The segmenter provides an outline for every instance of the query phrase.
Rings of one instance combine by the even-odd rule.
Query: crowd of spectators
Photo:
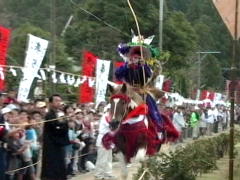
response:
[[[5,148],[4,155],[4,163],[6,166],[6,180],[23,180],[27,179],[34,180],[38,179],[40,173],[41,159],[42,135],[45,116],[49,109],[48,102],[40,99],[23,103],[19,103],[16,98],[16,93],[11,90],[5,98],[2,109],[2,118],[6,121],[3,121],[7,129],[11,130],[20,126],[24,128],[23,132],[17,133],[1,142],[1,148]],[[65,163],[67,170],[68,176],[74,176],[80,173],[85,173],[94,170],[97,157],[96,140],[98,133],[100,119],[104,113],[104,109],[108,103],[104,101],[98,104],[90,103],[85,104],[75,103],[66,104],[62,101],[60,114],[68,124],[68,133],[71,144],[65,146]],[[182,133],[178,143],[182,142],[187,138],[197,139],[200,136],[211,136],[212,132],[216,133],[220,130],[226,130],[230,119],[229,110],[226,106],[218,105],[205,108],[194,105],[185,104],[181,106],[169,107],[158,105],[159,110],[169,117],[178,131]]]

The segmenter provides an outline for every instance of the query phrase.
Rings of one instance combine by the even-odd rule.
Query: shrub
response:
[[[149,171],[154,177],[155,180],[159,180],[161,177],[165,180],[195,180],[197,176],[202,174],[213,170],[218,168],[216,164],[217,160],[221,158],[227,154],[229,149],[229,133],[223,133],[217,136],[209,138],[200,139],[188,144],[184,147],[179,145],[174,151],[169,152],[169,154],[161,153],[149,158],[146,163]],[[144,170],[144,162],[142,164],[134,178],[136,180],[141,176]],[[235,141],[239,142],[240,136],[240,132],[235,130]],[[149,173],[145,173],[144,179],[150,179]]]

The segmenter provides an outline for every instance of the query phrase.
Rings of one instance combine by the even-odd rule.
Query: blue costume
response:
[[[115,74],[117,80],[119,81],[123,80],[130,85],[134,87],[143,87],[144,85],[147,81],[147,79],[151,77],[152,73],[150,68],[147,64],[141,65],[139,63],[136,65],[128,65],[128,63],[125,63],[124,65],[116,69]],[[162,130],[163,120],[161,115],[157,107],[156,101],[155,101],[151,95],[147,94],[146,97],[146,104],[148,105],[149,109],[149,116],[153,122],[154,122],[158,129],[158,131],[161,131]],[[144,75],[145,76],[145,83],[144,81]],[[144,71],[143,73],[143,69],[144,67]]]

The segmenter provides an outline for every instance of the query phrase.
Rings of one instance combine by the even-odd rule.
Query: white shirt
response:
[[[36,87],[34,90],[34,97],[37,97],[42,96],[43,92],[43,91],[42,87]]]
[[[207,127],[208,118],[206,117],[204,113],[202,113],[201,116],[200,123],[200,127],[205,128]]]
[[[212,123],[213,125],[214,121],[214,117],[215,119],[214,113],[210,108],[208,111],[208,117],[207,121],[208,123]]]
[[[180,132],[182,131],[182,127],[185,127],[185,121],[182,113],[175,112],[173,116],[173,123],[176,129]]]
[[[104,135],[110,131],[109,122],[108,122],[106,117],[108,116],[108,113],[106,113],[101,117],[99,125],[99,132],[96,142],[96,146],[99,147],[103,147],[102,143],[102,139]]]

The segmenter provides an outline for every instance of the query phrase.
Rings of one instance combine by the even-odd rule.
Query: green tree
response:
[[[8,54],[8,65],[19,66],[24,66],[25,53],[27,48],[28,37],[27,34],[31,34],[38,37],[48,40],[49,40],[51,36],[49,32],[43,30],[28,23],[26,23],[14,30],[13,29],[11,43]],[[72,66],[74,63],[69,61],[68,56],[68,55],[65,51],[65,46],[62,41],[61,39],[56,39],[56,69],[65,72],[71,72],[72,70]],[[8,74],[8,78],[7,80],[9,88],[10,88],[16,87],[16,84],[18,84],[21,78],[21,76],[13,77],[9,72]],[[49,47],[45,56],[41,67],[48,67],[49,63],[49,53],[51,49],[50,47]],[[50,74],[47,74],[48,78],[50,78]],[[21,70],[17,72],[21,74]]]
[[[56,25],[57,38],[56,42],[57,50],[57,68],[66,71],[71,71],[69,64],[75,64],[79,66],[83,50],[89,50],[101,58],[112,60],[121,60],[116,51],[117,43],[124,42],[129,42],[131,39],[130,32],[132,28],[137,35],[136,24],[131,11],[126,1],[98,0],[82,0],[78,2],[77,0],[58,0],[56,3]],[[208,67],[208,71],[217,73],[219,69],[230,67],[230,62],[232,54],[232,38],[225,25],[220,17],[211,0],[167,0],[164,5],[163,51],[170,54],[169,61],[164,66],[163,72],[166,76],[188,78],[192,83],[191,85],[196,86],[196,74],[193,69],[197,68],[195,52],[200,51],[220,51],[222,54],[214,54],[215,59],[213,63]],[[19,0],[16,5],[16,0],[0,0],[0,7],[4,7],[0,13],[0,24],[8,28],[13,29],[13,38],[8,58],[9,63],[16,65],[23,65],[25,54],[27,33],[31,33],[46,39],[51,40],[51,10],[51,0],[34,1],[30,0]],[[137,16],[140,27],[141,34],[147,37],[151,35],[156,35],[152,43],[154,46],[158,46],[159,34],[158,24],[159,20],[159,0],[152,0],[146,1],[141,0],[137,1],[131,1],[134,10]],[[64,41],[59,37],[68,19],[71,14],[75,14],[73,20],[64,36]],[[214,80],[207,79],[207,87],[222,90],[225,86],[220,86],[216,83],[209,83]],[[176,80],[176,87],[179,91],[183,91],[182,84],[178,78],[172,78]],[[80,9],[83,8],[100,18],[100,20]],[[49,58],[44,58],[44,64],[48,63]],[[209,56],[205,62],[212,61]],[[28,22],[27,28],[22,27]],[[70,61],[69,55],[74,58]],[[182,77],[183,72],[187,72]],[[191,74],[187,77],[188,72]],[[203,81],[206,77],[202,77]],[[189,88],[187,84],[185,88]]]
[[[137,35],[137,33],[135,21],[131,12],[128,6],[127,2],[123,1],[99,0],[100,1],[88,0],[82,7],[84,8],[101,19],[102,21],[97,20],[96,18],[79,9],[76,10],[74,22],[67,32],[65,37],[65,41],[68,47],[68,52],[77,59],[84,48],[90,51],[103,58],[113,59],[115,60],[120,59],[116,51],[117,43],[124,42],[129,42],[131,39],[130,32],[132,28]],[[155,34],[157,34],[158,30],[156,24],[151,22],[158,22],[158,9],[154,4],[158,2],[155,0],[148,2],[142,1],[132,1],[132,5],[137,16],[140,27],[141,33],[143,35],[146,37]],[[106,23],[110,24],[112,25],[106,25]]]
[[[2,2],[3,12],[8,13],[10,12],[9,21],[9,27],[13,28],[17,28],[23,24],[28,22],[29,23],[35,26],[40,27],[45,30],[50,31],[51,29],[51,0],[43,0],[39,1],[27,0],[19,0],[16,4],[16,0],[1,0]],[[56,11],[56,31],[59,36],[61,33],[68,19],[72,13],[73,11],[73,5],[67,0],[56,0],[55,13]]]
[[[205,88],[210,89],[208,88],[215,89],[216,91],[221,89],[221,86],[223,86],[222,81],[223,81],[223,77],[222,77],[220,64],[216,58],[212,55],[209,55],[203,60],[201,68],[202,67],[201,85],[205,85],[204,89]],[[209,67],[211,67],[211,70],[209,70]],[[225,83],[224,84],[225,86]]]
[[[189,67],[189,61],[188,56],[192,54],[196,49],[196,35],[194,29],[191,25],[185,18],[184,14],[180,12],[170,12],[168,17],[164,23],[164,32],[163,41],[164,43],[163,48],[171,52],[171,56],[169,61],[168,61],[164,67],[168,69],[166,71],[173,72],[177,69],[183,68],[185,67]]]
[[[8,55],[9,55],[9,64],[13,65],[24,66],[25,52],[27,48],[28,37],[27,34],[31,34],[33,35],[47,40],[50,41],[51,37],[50,33],[41,29],[41,28],[34,26],[29,23],[25,23],[18,28],[14,30],[13,29],[11,43]],[[69,66],[68,58],[68,54],[65,52],[65,48],[66,48],[61,39],[56,39],[56,67],[58,70],[67,71],[71,70],[71,66]],[[48,50],[43,62],[42,67],[46,67],[46,65],[48,65],[50,46],[49,46]]]

